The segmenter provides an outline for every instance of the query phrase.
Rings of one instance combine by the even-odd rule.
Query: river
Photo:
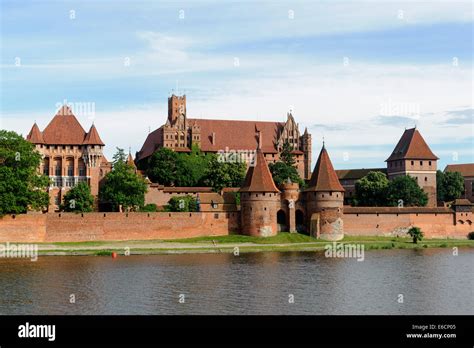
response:
[[[452,248],[440,249],[404,250],[373,250],[365,252],[365,260],[326,258],[322,252],[255,253],[236,256],[232,254],[200,254],[166,255],[104,257],[80,256],[40,256],[36,262],[24,259],[0,259],[0,314],[379,314],[474,314],[474,249],[459,249],[459,256],[453,256]]]

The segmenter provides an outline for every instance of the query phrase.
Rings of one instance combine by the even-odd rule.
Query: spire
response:
[[[44,140],[41,131],[40,131],[38,126],[35,120],[35,122],[27,136],[27,140],[32,143],[35,144],[44,144]]]
[[[344,192],[344,189],[340,183],[337,176],[330,159],[327,151],[324,144],[320,153],[315,167],[310,180],[309,186],[305,191],[331,191]]]
[[[93,124],[90,129],[88,133],[86,135],[83,144],[88,145],[100,145],[104,146],[105,145],[100,138],[100,137],[94,124]]]
[[[136,167],[135,163],[131,154],[131,151],[129,147],[129,152],[126,163],[130,166],[134,168],[135,170],[136,168]]]
[[[280,192],[276,187],[261,148],[257,148],[255,156],[255,161],[254,165],[249,167],[244,183],[239,192]]]

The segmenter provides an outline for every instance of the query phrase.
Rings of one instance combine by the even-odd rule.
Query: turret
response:
[[[257,149],[253,166],[249,167],[244,183],[239,192],[241,193],[241,230],[243,234],[254,236],[260,236],[264,237],[277,235],[277,212],[280,202],[280,192],[276,187],[261,148],[261,140]]]
[[[281,196],[281,207],[285,212],[288,219],[287,223],[288,231],[289,232],[293,233],[297,232],[296,226],[295,205],[299,198],[299,183],[294,183],[288,178],[281,186],[282,191]]]
[[[344,237],[343,226],[343,210],[344,188],[341,186],[324,145],[324,143],[310,180],[309,186],[305,191],[309,232],[312,236],[331,241],[339,240]]]

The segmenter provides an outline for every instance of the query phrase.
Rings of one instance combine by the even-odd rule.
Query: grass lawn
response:
[[[228,243],[244,243],[267,244],[277,244],[298,243],[321,242],[322,241],[312,237],[303,234],[295,233],[282,232],[277,235],[270,237],[256,237],[240,235],[216,236],[199,237],[186,239],[181,239],[167,240],[164,242],[194,243],[205,242]]]

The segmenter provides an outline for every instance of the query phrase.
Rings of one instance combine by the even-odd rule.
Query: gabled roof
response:
[[[323,145],[309,183],[309,187],[305,191],[330,191],[344,192],[344,189],[340,183],[332,164],[326,149],[324,145]]]
[[[141,149],[137,154],[138,161],[139,160],[141,160],[152,155],[155,151],[157,149],[157,145],[162,146],[163,146],[163,126],[154,131],[148,134],[148,135]]]
[[[467,163],[465,164],[453,164],[447,165],[445,169],[444,168],[444,172],[460,172],[463,177],[473,177],[474,175],[474,163]]]
[[[403,134],[389,158],[386,161],[406,159],[434,160],[437,160],[438,158],[431,150],[423,138],[420,133],[415,127],[411,129],[406,129]]]
[[[454,206],[473,206],[473,204],[467,199],[456,199],[453,203]]]
[[[270,171],[261,148],[259,147],[256,152],[254,165],[249,167],[246,176],[243,186],[238,190],[241,192],[280,192],[275,185]]]
[[[228,120],[197,119],[188,119],[189,124],[196,123],[201,129],[201,151],[215,152],[219,150],[223,150],[227,147],[234,150],[245,150],[256,149],[258,142],[257,131],[261,131],[265,135],[265,139],[263,139],[262,150],[265,153],[277,153],[275,147],[275,143],[280,130],[284,127],[285,123],[281,122],[248,121]],[[215,144],[212,143],[212,133],[215,133]]]
[[[83,144],[90,145],[100,145],[104,146],[105,145],[102,141],[99,135],[95,126],[96,125],[92,125],[84,140]]]
[[[35,122],[32,128],[27,136],[27,140],[32,143],[35,144],[44,144],[44,141],[43,136],[38,126]]]
[[[69,145],[82,145],[85,138],[86,133],[68,106],[64,105],[58,111],[52,120],[44,130],[43,133],[43,138],[46,144]]]
[[[347,169],[335,170],[337,176],[339,180],[356,180],[360,179],[365,176],[370,172],[374,171],[375,172],[381,172],[385,174],[387,174],[387,169],[385,168],[363,168],[359,169]]]

